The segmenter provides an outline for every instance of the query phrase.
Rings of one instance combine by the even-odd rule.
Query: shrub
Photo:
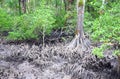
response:
[[[54,15],[52,10],[48,7],[49,8],[43,7],[40,8],[33,13],[31,14],[24,14],[20,16],[14,18],[15,21],[14,26],[12,29],[11,33],[10,31],[9,34],[8,39],[11,40],[24,40],[33,39],[37,39],[39,35],[42,36],[43,34],[48,35],[52,30],[55,26],[54,27],[55,19],[53,17]]]
[[[8,31],[12,28],[13,24],[13,21],[11,16],[9,15],[8,14],[6,11],[1,8],[0,9],[0,33],[5,32],[3,31]]]
[[[91,36],[94,41],[98,42],[102,42],[104,44],[99,48],[97,47],[93,49],[92,53],[95,55],[99,56],[97,57],[102,57],[104,56],[103,53],[108,47],[103,47],[106,45],[108,45],[112,43],[114,44],[112,45],[117,44],[119,45],[120,43],[120,20],[119,16],[120,18],[120,13],[119,9],[120,9],[119,3],[117,4],[113,4],[113,8],[109,9],[111,10],[105,11],[104,15],[99,16],[99,18],[95,19],[93,22],[93,26],[91,27],[92,31],[92,32]],[[113,53],[117,55],[119,55],[120,53],[120,51],[118,47]]]
[[[93,54],[99,57],[99,58],[103,58],[104,56],[104,51],[109,48],[109,46],[105,44],[104,44],[99,47],[95,47],[92,52],[92,54]]]
[[[119,43],[120,45],[120,17],[119,19],[120,15],[120,10],[119,12],[120,7],[118,3],[116,6],[115,4],[115,8],[114,6],[111,10],[105,12],[105,13],[106,14],[102,15],[93,22],[92,30],[93,32],[91,36],[92,36],[93,40],[101,42],[112,43]]]

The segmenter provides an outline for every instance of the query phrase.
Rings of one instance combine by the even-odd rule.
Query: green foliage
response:
[[[92,28],[93,23],[94,19],[93,19],[91,14],[87,12],[85,12],[84,18],[85,16],[84,21],[84,31],[90,34],[92,30],[91,28]]]
[[[14,17],[15,24],[14,22],[14,27],[11,29],[14,31],[9,32],[9,34],[8,39],[11,40],[21,40],[32,39],[36,39],[39,37],[37,36],[42,36],[44,32],[45,35],[48,35],[52,30],[55,26],[54,27],[55,19],[53,17],[54,13],[53,12],[49,7],[45,8],[46,7],[42,7],[40,8],[33,13],[31,14],[24,14],[15,18]]]
[[[114,50],[113,55],[115,55],[120,56],[120,50]]]
[[[91,36],[94,41],[98,42],[102,42],[103,44],[108,43],[113,43],[113,44],[115,43],[120,44],[120,20],[119,16],[120,18],[120,13],[119,9],[120,9],[119,3],[113,3],[111,6],[111,4],[109,5],[113,8],[109,8],[106,10],[105,8],[104,14],[100,15],[98,19],[97,17],[93,22],[92,24],[94,25],[91,27],[91,32],[92,32]],[[104,56],[102,54],[102,52],[105,50],[104,47],[99,47],[101,48],[97,48],[93,49],[93,54],[98,55],[100,57]],[[115,50],[113,54],[114,55],[118,55],[120,54],[120,50]]]
[[[8,31],[9,33],[8,39],[13,40],[19,40],[32,39],[36,39],[40,36],[47,35],[49,35],[52,30],[53,29],[68,28],[70,29],[76,26],[77,20],[76,10],[75,5],[77,4],[72,4],[67,1],[67,3],[66,7],[64,1],[58,0],[30,0],[30,2],[26,2],[26,9],[27,13],[22,15],[18,15],[19,13],[19,5],[18,0],[3,0],[1,1],[0,2],[0,25],[0,32]],[[84,25],[85,32],[89,32],[89,33],[93,39],[94,40],[98,42],[119,42],[120,44],[120,32],[119,34],[120,26],[120,18],[119,20],[120,14],[119,15],[120,11],[119,12],[120,7],[118,3],[119,3],[119,0],[106,0],[105,7],[103,8],[101,8],[102,4],[102,0],[87,0],[85,16]],[[72,9],[66,10],[65,11],[65,6],[66,8],[70,8]],[[100,14],[101,10],[103,13],[104,14]],[[83,3],[82,1],[80,4]],[[83,0],[79,0],[81,1]]]
[[[54,29],[59,29],[65,26],[66,20],[68,16],[68,13],[67,15],[64,7],[64,3],[62,1],[58,0],[49,0],[51,1],[43,0],[39,1],[39,0],[36,1],[32,0],[30,2],[26,3],[26,8],[27,14],[17,15],[21,13],[19,13],[19,5],[18,1],[14,0],[7,0],[0,3],[3,4],[0,7],[1,7],[0,12],[0,31],[8,31],[9,33],[9,35],[7,37],[8,40],[24,40],[33,39],[37,39],[42,36],[49,35],[53,28]],[[1,10],[4,9],[5,9],[5,11]],[[10,14],[7,14],[8,13]]]
[[[103,53],[108,46],[104,44],[99,47],[95,47],[92,52],[92,54],[93,54],[99,57],[99,58],[103,58],[104,56],[104,54]]]
[[[116,43],[120,43],[120,17],[119,19],[120,15],[120,10],[119,12],[120,7],[118,3],[117,5],[114,6],[116,7],[114,7],[108,11],[106,11],[104,15],[102,15],[94,21],[92,28],[93,33],[92,33],[91,37],[92,35],[93,40],[102,42],[106,42],[109,43],[107,42]]]
[[[67,16],[65,9],[64,8],[60,9],[58,8],[55,13],[56,15],[55,14],[56,23],[56,27],[59,28],[64,27],[67,19],[66,14]]]
[[[5,11],[6,9],[6,12],[12,15],[19,14],[19,11],[17,11],[19,7],[18,2],[20,0],[1,0],[0,3],[1,1],[0,7],[4,9]]]
[[[56,4],[56,6],[54,10],[55,16],[54,16],[56,20],[55,24],[56,26],[55,30],[56,29],[59,29],[65,26],[65,25],[67,18],[67,12],[65,10],[64,3],[60,0],[56,0],[54,4]]]
[[[23,40],[27,39],[36,38],[37,36],[38,35],[34,34],[35,26],[32,25],[32,20],[33,16],[32,18],[29,14],[29,16],[25,14],[26,15],[23,15],[19,17],[19,16],[14,18],[15,24],[14,22],[14,27],[13,27],[11,32],[9,32],[9,34],[7,38],[9,40]]]
[[[102,0],[90,0],[86,1],[86,11],[88,11],[94,19],[99,17],[100,13],[99,15],[99,10],[100,12],[102,4]]]
[[[78,8],[79,7],[84,5],[83,0],[79,0],[78,4]]]
[[[40,30],[45,31],[45,34],[50,34],[50,32],[51,32],[54,27],[55,29],[55,25],[54,25],[56,20],[55,20],[54,16],[55,16],[54,12],[50,9],[50,7],[45,8],[47,7],[43,8],[41,8],[36,11],[33,15],[34,15],[35,27],[36,25]],[[39,27],[40,27],[41,28],[39,28]]]
[[[0,32],[9,31],[12,27],[13,24],[12,17],[9,15],[8,14],[6,11],[1,8],[0,9]]]

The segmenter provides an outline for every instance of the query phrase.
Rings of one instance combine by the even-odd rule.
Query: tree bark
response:
[[[22,6],[22,13],[26,13],[26,0],[21,0]]]
[[[82,51],[85,51],[89,49],[90,45],[90,40],[89,42],[88,38],[85,37],[83,27],[84,16],[85,6],[85,0],[77,0],[77,24],[75,37],[72,41],[68,47],[71,48],[73,48],[74,49],[79,47],[82,48]]]
[[[84,15],[85,1],[86,0],[77,0],[77,18],[78,16],[77,20],[78,18],[77,23],[76,33],[77,35],[80,34],[80,37],[83,38],[84,33],[83,29],[83,25]]]
[[[20,15],[22,13],[26,13],[26,0],[19,0],[19,9]]]

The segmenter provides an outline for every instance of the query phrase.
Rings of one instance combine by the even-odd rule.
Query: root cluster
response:
[[[119,76],[114,74],[113,75],[113,70],[115,74],[116,73],[114,70],[116,66],[113,66],[116,64],[112,64],[111,59],[114,60],[116,59],[114,57],[110,59],[108,55],[106,58],[102,59],[97,58],[91,54],[86,52],[85,51],[83,55],[80,51],[80,50],[73,51],[69,50],[66,50],[64,46],[60,44],[55,46],[47,46],[43,48],[39,48],[38,46],[34,45],[33,44],[31,48],[29,45],[22,44],[20,45],[0,45],[0,78],[3,79],[119,79]]]

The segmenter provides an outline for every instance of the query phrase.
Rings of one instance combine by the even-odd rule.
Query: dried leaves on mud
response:
[[[112,56],[111,55],[111,51],[107,52],[110,53],[106,55],[105,58],[100,59],[90,53],[86,52],[81,52],[80,49],[79,49],[75,51],[67,50],[66,47],[61,44],[54,45],[50,45],[43,48],[38,47],[40,46],[32,45],[32,46],[25,44],[22,44],[18,45],[0,45],[0,79],[120,79],[116,71],[117,65],[116,57]]]

